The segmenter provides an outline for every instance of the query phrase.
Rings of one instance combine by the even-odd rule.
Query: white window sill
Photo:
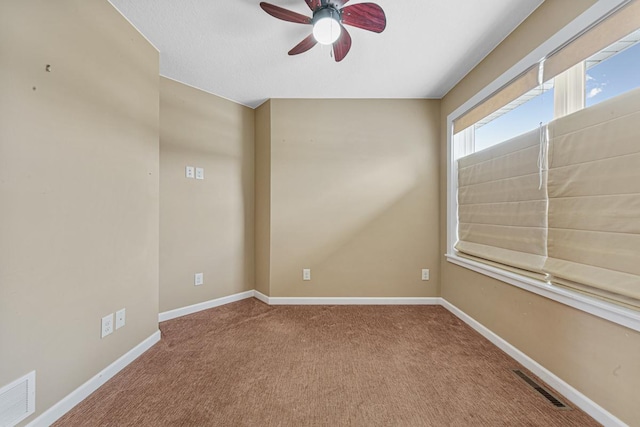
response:
[[[640,311],[630,309],[605,301],[534,279],[461,257],[454,254],[446,254],[447,261],[525,290],[558,302],[640,332]]]

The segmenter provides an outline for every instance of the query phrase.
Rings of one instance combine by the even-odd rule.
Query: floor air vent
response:
[[[0,389],[0,426],[14,426],[27,417],[35,412],[35,371],[32,372],[1,388]]]
[[[558,409],[572,410],[572,408],[563,402],[554,395],[547,389],[536,382],[531,378],[521,371],[516,369],[512,371],[524,381],[533,388],[550,402]]]

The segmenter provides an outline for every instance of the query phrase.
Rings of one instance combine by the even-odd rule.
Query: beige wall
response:
[[[0,3],[0,214],[0,386],[35,369],[37,373],[37,416],[157,330],[158,285],[158,54],[107,1],[88,0],[33,1],[4,1]],[[103,339],[99,338],[101,317],[126,307],[126,326]]]
[[[439,100],[285,100],[271,100],[271,229],[270,296],[395,296],[439,296],[439,246],[438,175]],[[302,281],[302,268],[312,268],[312,281]],[[431,268],[431,281],[421,281],[421,268]]]
[[[255,288],[254,287],[254,110],[169,79],[160,78],[160,312],[183,307]],[[205,168],[205,180],[188,179],[184,176],[186,165]],[[194,287],[194,273],[204,272],[204,285]]]
[[[270,232],[271,228],[271,176],[271,101],[268,101],[256,109],[255,116],[255,242],[255,266],[256,274],[255,289],[266,295],[270,295],[270,272],[271,236]]]
[[[640,426],[640,403],[638,391],[640,386],[640,333],[631,330],[452,264],[442,258],[442,296],[628,424]],[[561,0],[547,0],[518,28],[442,100],[441,121],[441,213],[441,229],[446,231],[446,116],[591,5],[595,1],[569,2]],[[446,237],[444,232],[441,238],[441,252],[446,252]]]

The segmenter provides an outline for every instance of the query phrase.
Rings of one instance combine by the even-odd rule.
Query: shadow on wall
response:
[[[429,101],[345,100],[287,101],[277,101],[272,114],[277,124],[279,112],[286,111],[286,115],[273,133],[272,141],[271,296],[422,296],[437,295],[438,243],[439,232],[438,221],[437,111],[430,117]],[[297,118],[298,111],[311,110],[324,121],[310,122]],[[425,284],[420,277],[420,268],[435,269],[431,283]],[[312,268],[312,282],[302,282],[301,272],[303,268]],[[348,119],[340,117],[340,111],[348,111]]]
[[[337,249],[346,245],[384,213],[390,209],[417,185],[417,178],[412,170],[410,159],[393,159],[387,162],[380,161],[364,172],[349,170],[336,171],[328,178],[316,181],[320,186],[297,199],[295,208],[285,209],[274,227],[274,245],[279,246],[278,237],[285,237],[284,245],[288,244],[286,239],[290,233],[300,233],[308,243],[298,251],[290,255],[286,264],[297,265],[312,257],[317,261],[324,259],[335,253]],[[313,218],[313,223],[304,219]]]

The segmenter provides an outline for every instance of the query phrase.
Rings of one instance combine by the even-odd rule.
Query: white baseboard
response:
[[[556,390],[575,405],[606,427],[624,427],[628,425],[626,424],[557,376],[528,356],[471,317],[455,306],[443,298],[441,304],[444,307],[478,332],[491,342]]]
[[[256,296],[262,301],[271,305],[439,305],[441,297],[270,297],[260,294],[262,296]]]
[[[159,313],[159,322],[161,322],[194,313],[204,310],[249,298],[254,297],[254,291],[251,290],[211,300],[180,308]]]
[[[60,418],[128,365],[159,341],[161,337],[160,331],[157,331],[115,361],[104,369],[40,415],[34,420],[27,425],[30,427],[49,426]]]
[[[254,292],[254,297],[263,302],[267,304],[269,304],[270,297],[267,296],[260,292],[256,290]]]

